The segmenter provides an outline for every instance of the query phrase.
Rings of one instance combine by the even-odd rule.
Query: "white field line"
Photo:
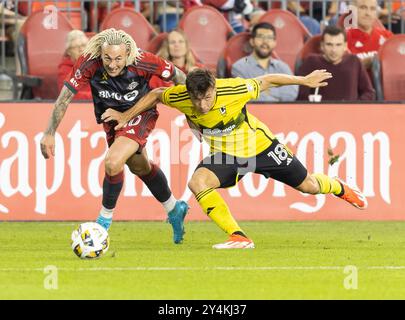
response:
[[[57,271],[78,272],[123,271],[289,271],[334,270],[342,270],[347,266],[273,266],[251,267],[220,267],[222,266],[214,267],[116,267],[72,268],[63,268],[65,267],[58,268],[56,265]],[[368,270],[405,270],[405,266],[365,266],[361,267],[357,267],[357,269]],[[30,272],[35,271],[44,272],[45,268],[0,268],[0,272]]]

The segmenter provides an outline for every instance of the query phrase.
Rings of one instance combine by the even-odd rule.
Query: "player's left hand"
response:
[[[123,113],[110,108],[108,108],[101,116],[101,118],[104,122],[117,121],[118,123],[115,127],[114,129],[117,130],[122,129],[120,128],[124,127],[127,122],[126,118]]]
[[[332,78],[332,74],[323,68],[322,70],[316,70],[306,76],[305,77],[305,85],[312,88],[327,86],[328,84],[325,80]]]

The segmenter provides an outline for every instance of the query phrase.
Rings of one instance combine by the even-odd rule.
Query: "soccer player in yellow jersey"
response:
[[[254,243],[239,226],[232,216],[229,208],[216,189],[234,186],[247,172],[258,173],[282,182],[304,193],[315,194],[332,194],[345,200],[359,209],[365,209],[368,201],[359,191],[350,187],[338,178],[331,178],[323,174],[308,174],[307,170],[288,148],[281,144],[265,124],[261,122],[247,111],[246,104],[249,100],[258,98],[260,92],[275,86],[288,85],[305,85],[313,88],[325,86],[332,75],[324,70],[316,70],[305,77],[280,74],[268,74],[252,79],[233,78],[229,79],[216,79],[210,71],[203,69],[197,69],[187,74],[186,85],[179,85],[167,88],[159,88],[152,91],[138,102],[135,106],[123,113],[108,109],[102,116],[103,121],[117,121],[117,129],[125,125],[130,119],[153,106],[159,101],[166,105],[177,109],[186,115],[190,127],[198,132],[211,147],[211,154],[198,165],[188,185],[205,213],[223,230],[231,237],[224,243],[213,245],[214,249],[229,249],[254,248]]]

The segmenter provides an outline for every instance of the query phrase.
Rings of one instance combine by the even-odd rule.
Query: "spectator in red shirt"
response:
[[[64,82],[67,76],[70,75],[72,69],[76,61],[82,54],[88,42],[87,36],[80,30],[72,30],[67,37],[65,54],[64,54],[63,58],[58,67],[58,87],[60,91],[64,84]],[[92,96],[90,86],[88,85],[82,89],[75,95],[74,100],[92,100]]]
[[[333,75],[333,80],[328,82],[328,86],[319,88],[319,93],[322,97],[322,101],[340,101],[375,100],[375,93],[370,80],[364,67],[360,61],[355,55],[346,53],[347,47],[345,31],[334,26],[327,26],[322,34],[321,47],[323,54],[312,55],[305,59],[297,74],[300,75],[305,75],[317,69],[325,69]],[[298,100],[304,100],[308,101],[309,95],[313,93],[310,88],[300,87]]]
[[[377,0],[356,0],[355,4],[357,8],[358,22],[358,28],[349,29],[347,32],[348,47],[351,52],[359,57],[366,68],[370,70],[371,63],[379,48],[392,34],[390,31],[376,27],[375,23],[378,18],[377,15],[377,9],[378,7]]]
[[[203,68],[204,66],[197,62],[191,50],[187,39],[184,33],[180,30],[172,30],[168,35],[162,46],[157,54],[160,57],[172,62],[180,69],[186,74],[196,68]],[[154,75],[149,82],[150,88],[164,87],[168,87],[174,84],[170,81],[164,81]]]

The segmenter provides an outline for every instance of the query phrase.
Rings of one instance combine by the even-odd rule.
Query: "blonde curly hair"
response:
[[[140,51],[132,37],[128,34],[122,30],[118,30],[111,28],[103,31],[97,34],[91,38],[84,51],[83,54],[85,56],[89,55],[89,60],[101,57],[101,48],[104,43],[106,43],[109,45],[116,45],[125,44],[127,52],[127,57],[126,66],[137,62],[140,56]]]

